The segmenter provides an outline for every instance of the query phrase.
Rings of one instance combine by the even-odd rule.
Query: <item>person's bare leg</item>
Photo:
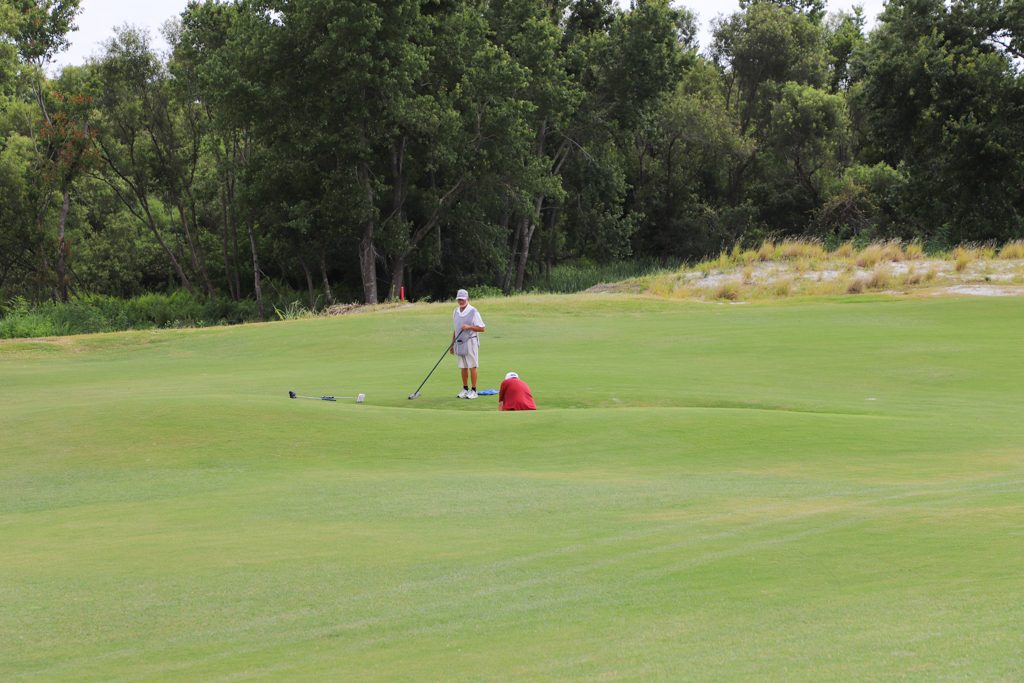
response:
[[[478,368],[475,367],[470,369],[471,376],[472,382],[471,387],[477,387],[478,373]],[[465,375],[464,377],[464,384],[465,382]]]
[[[467,383],[469,372],[468,368],[462,368],[461,373],[462,381],[464,386],[469,386]]]

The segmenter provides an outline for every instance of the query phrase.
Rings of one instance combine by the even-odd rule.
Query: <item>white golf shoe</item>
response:
[[[469,399],[473,399],[477,398],[478,394],[476,390],[470,390],[466,396],[465,398]]]
[[[470,391],[463,389],[457,396],[457,398],[462,399],[469,398]]]

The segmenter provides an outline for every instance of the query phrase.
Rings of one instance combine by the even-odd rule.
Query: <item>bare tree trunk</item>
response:
[[[235,197],[236,175],[233,167],[227,171],[227,182],[226,186],[228,213],[228,223],[233,239],[233,255],[235,288],[238,298],[241,299],[240,268],[240,253],[237,221],[233,210]],[[244,163],[248,153],[244,150],[240,150],[237,137],[233,134],[232,138],[233,156],[233,163]]]
[[[518,253],[521,236],[522,221],[517,221],[513,233],[513,241],[510,249],[508,265],[506,271],[502,284],[502,289],[506,294],[511,292],[515,272],[518,261]],[[506,230],[511,218],[505,215],[504,219]]]
[[[56,267],[58,282],[57,289],[59,298],[63,302],[68,302],[68,282],[66,270],[67,262],[66,264],[67,246],[65,236],[66,223],[70,205],[70,188],[66,186],[63,190],[63,203],[60,216],[58,230],[58,244],[57,267]]]
[[[320,267],[325,295],[326,301],[328,305],[335,305],[335,300],[328,276],[326,262],[326,257],[321,254],[320,263]]]
[[[316,311],[316,305],[315,292],[312,273],[309,268],[306,260],[303,256],[300,260],[304,273],[307,285],[309,305],[310,311]]]
[[[359,260],[365,304],[378,304],[376,264],[376,250],[374,242],[375,221],[371,215],[366,217],[363,227],[363,236],[359,245]],[[369,170],[364,163],[360,165],[357,172],[360,183],[367,196],[367,207],[373,207],[375,202],[374,192],[370,180]]]
[[[519,256],[517,265],[516,280],[516,291],[522,291],[524,287],[525,274],[529,257],[530,244],[536,229],[536,224],[533,217],[523,219],[521,227],[521,239]],[[535,216],[539,219],[544,200],[543,194],[535,200]]]
[[[108,168],[124,185],[125,189],[121,188],[115,179],[103,176],[101,178],[115,194],[124,207],[150,230],[170,263],[176,274],[182,287],[192,293],[193,287],[174,252],[163,237],[150,209],[146,190],[131,179],[128,172],[123,170],[118,167],[109,152],[100,141],[99,145],[105,162]]]
[[[401,290],[404,285],[404,279],[406,256],[404,253],[395,257],[392,264],[392,270],[390,288],[388,298],[391,300],[398,300]]]
[[[389,299],[397,299],[400,295],[401,289],[404,283],[405,268],[409,257],[422,241],[426,237],[439,228],[446,211],[457,201],[465,187],[467,187],[468,176],[463,176],[451,186],[445,194],[438,200],[437,204],[429,218],[410,235],[405,250],[393,256]]]
[[[376,267],[376,257],[373,239],[373,231],[374,225],[372,220],[367,220],[364,225],[364,233],[359,245],[359,253],[360,269],[364,294],[364,302],[369,305],[378,303]]]
[[[233,238],[233,264],[234,262],[233,274],[237,299],[241,299],[240,261],[240,251],[237,225],[233,219],[231,222],[231,230]]]
[[[146,218],[146,223],[167,257],[170,261],[178,277],[181,284],[187,291],[192,292],[193,287],[182,266],[179,260],[163,238],[150,211],[147,202],[141,202]]]
[[[529,255],[530,243],[536,228],[535,224],[532,220],[524,219],[522,231],[522,238],[521,249],[516,270],[516,280],[515,287],[517,291],[523,291],[524,287],[525,275]]]
[[[261,286],[261,280],[258,253],[254,227],[251,222],[248,227],[248,232],[252,257],[254,276],[254,285],[257,304],[257,314],[260,321],[265,321],[265,312]]]
[[[513,261],[510,265],[510,269],[515,268],[515,288],[518,292],[523,290],[531,240],[536,229],[536,221],[541,219],[540,213],[545,197],[541,195],[536,198],[534,215],[523,217],[520,221],[515,241],[518,249],[514,248],[512,253]],[[543,120],[538,129],[535,142],[535,153],[539,158],[545,155],[547,132],[547,120]],[[557,173],[564,159],[560,150],[555,156],[553,172]],[[505,279],[510,279],[510,275]]]
[[[221,211],[221,223],[222,253],[225,269],[225,277],[227,281],[229,294],[236,302],[239,298],[232,275],[232,263],[229,255],[228,224],[228,213],[226,195],[226,189],[222,186],[220,191]]]
[[[211,147],[215,158],[220,184],[218,193],[220,202],[221,214],[221,222],[222,254],[229,294],[234,301],[238,301],[240,297],[240,288],[237,276],[237,234],[235,238],[236,249],[234,262],[231,261],[229,235],[231,231],[231,222],[229,216],[229,176],[231,172],[227,165],[227,156],[229,152],[229,140],[222,134]],[[207,109],[207,116],[212,121],[214,116]],[[224,146],[222,154],[221,146],[222,142]]]
[[[197,247],[191,231],[189,227],[189,221],[185,209],[179,201],[177,208],[179,212],[180,220],[184,237],[189,250],[192,263],[194,269],[201,277],[208,296],[214,297],[214,289],[205,264],[205,259]]]
[[[192,292],[193,288],[192,284],[183,269],[180,262],[173,252],[163,239],[158,230],[150,226],[152,232],[169,260],[176,273],[181,284],[187,291]]]
[[[549,277],[555,261],[557,257],[557,226],[560,208],[559,204],[555,204],[549,207],[547,223],[546,243],[544,250],[545,275]]]
[[[406,138],[403,136],[392,144],[391,168],[392,178],[392,209],[391,218],[404,225],[404,204],[405,198],[404,157],[406,142]],[[400,290],[403,284],[404,266],[408,252],[405,251],[392,256],[390,284],[387,299],[394,300],[398,298]]]

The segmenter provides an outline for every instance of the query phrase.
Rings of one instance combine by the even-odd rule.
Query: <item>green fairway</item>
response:
[[[406,400],[437,360],[448,338],[452,304],[427,305],[334,318],[196,330],[166,330],[0,343],[0,549],[0,681],[198,680],[465,681],[835,680],[1008,681],[1024,678],[1024,300],[856,298],[726,306],[609,295],[474,300],[489,328],[481,343],[481,388],[497,388],[506,371],[515,370],[532,386],[539,412],[498,414],[495,396],[463,402],[454,359],[446,358],[415,401]],[[288,400],[289,389],[306,395],[366,393],[366,403]]]

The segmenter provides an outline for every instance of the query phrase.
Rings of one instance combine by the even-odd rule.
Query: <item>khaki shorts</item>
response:
[[[464,356],[456,355],[459,368],[465,369],[474,368],[478,368],[479,344],[479,340],[474,337],[468,341],[468,353]]]

